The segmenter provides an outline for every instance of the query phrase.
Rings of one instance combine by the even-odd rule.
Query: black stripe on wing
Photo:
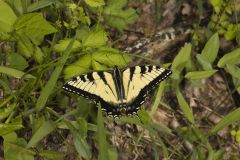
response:
[[[93,93],[91,93],[80,88],[76,87],[81,81],[85,83],[90,83],[95,84],[95,81],[100,80],[102,80],[106,86],[109,86],[105,77],[104,71],[101,71],[97,72],[91,72],[87,74],[80,75],[72,78],[64,84],[62,88],[68,92],[73,93],[86,98],[92,100],[96,103],[100,103],[103,111],[105,111],[108,115],[112,115],[114,117],[118,116],[120,114],[119,107],[116,105],[111,104],[103,100],[100,96]],[[94,79],[93,74],[93,73],[97,73],[98,74],[100,78],[98,79]],[[113,73],[107,72],[111,74]],[[74,83],[74,85],[71,84]],[[92,84],[87,84],[90,85]]]
[[[65,83],[62,87],[65,91],[76,94],[83,97],[96,101],[100,98],[96,95],[92,94],[77,87],[76,86],[81,82],[87,83],[88,80],[88,83],[94,83],[95,80],[94,79],[92,76],[92,73],[94,72],[91,72],[87,74],[83,74],[72,78]],[[69,84],[72,83],[70,82],[75,83],[75,85]]]
[[[165,69],[162,73],[153,80],[140,91],[138,95],[132,102],[127,104],[126,109],[126,114],[131,114],[136,113],[139,109],[139,108],[145,101],[145,99],[149,92],[150,92],[162,81],[172,74],[172,71],[168,69]],[[140,66],[141,68],[141,74],[143,74],[147,72],[151,72],[153,69],[153,67],[156,67],[156,69],[160,69],[160,67],[158,66]],[[131,72],[130,71],[130,76],[133,76],[134,72]],[[131,71],[131,69],[129,70]]]

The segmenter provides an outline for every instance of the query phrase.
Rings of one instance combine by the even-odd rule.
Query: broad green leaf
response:
[[[77,120],[78,127],[77,125],[76,129],[77,128],[79,132],[79,134],[82,136],[80,137],[87,138],[87,134],[88,130],[87,125],[87,121],[83,118],[79,117]]]
[[[8,117],[13,111],[16,105],[17,104],[11,104],[3,108],[0,108],[0,120]]]
[[[0,32],[0,42],[7,41],[14,41],[15,40],[13,36],[10,35],[12,34],[5,32]]]
[[[76,129],[72,124],[72,123],[67,122],[69,121],[64,121],[64,122],[70,130],[73,135],[73,139],[74,145],[79,155],[85,159],[91,159],[92,155],[91,154],[90,149],[86,140],[86,136],[82,135],[81,134],[81,130],[80,132],[78,131],[79,129],[82,130],[79,125],[79,121]]]
[[[17,39],[18,39],[18,52],[24,56],[24,57],[29,58],[33,55],[34,51],[34,46],[32,42],[31,42],[29,38],[23,35],[19,35]]]
[[[64,39],[66,40],[61,40],[59,43],[54,46],[54,50],[57,52],[62,52],[66,49],[69,44],[71,40],[72,39]],[[79,41],[75,40],[73,44],[73,47],[71,48],[71,52],[75,52],[80,50],[81,46],[81,43]]]
[[[68,79],[79,74],[82,74],[87,72],[88,71],[89,71],[91,65],[92,59],[91,55],[90,54],[86,54],[82,56],[80,56],[79,60],[76,61],[70,65],[69,65],[64,69],[65,79]]]
[[[240,92],[240,79],[237,78],[236,79],[234,75],[232,78],[235,88],[236,89],[239,94]]]
[[[141,110],[137,110],[139,111],[137,112],[140,119],[143,124],[147,125],[151,123],[151,118],[149,114],[143,109],[139,109]]]
[[[182,71],[186,65],[191,59],[191,55],[190,57],[191,51],[191,44],[188,44],[186,43],[183,48],[182,47],[180,51],[174,59],[172,64],[171,68],[173,71],[173,75],[172,77],[176,79],[179,79],[179,75]]]
[[[31,12],[36,11],[40,9],[44,8],[53,4],[55,2],[52,0],[39,0],[41,1],[36,1],[36,2],[28,6],[27,11],[27,12]]]
[[[45,158],[48,159],[59,159],[57,160],[62,159],[65,157],[65,153],[52,151],[46,150],[42,150],[44,151],[40,151],[39,154],[40,156]]]
[[[217,66],[221,68],[222,68],[227,64],[239,64],[240,62],[240,48],[238,48],[233,51],[224,55],[218,62]]]
[[[153,116],[155,112],[156,112],[158,107],[160,103],[163,92],[166,85],[166,82],[164,81],[160,83],[156,96],[155,100],[152,106],[152,111],[151,109],[150,115]]]
[[[83,41],[83,46],[85,47],[96,48],[100,47],[104,45],[106,45],[108,39],[107,36],[106,32],[102,30],[98,30],[96,31],[91,31]]]
[[[228,72],[234,77],[240,80],[240,68],[235,65],[228,65],[227,63],[226,67]]]
[[[93,60],[92,62],[92,66],[94,70],[108,70],[109,68],[107,66],[103,65],[102,64],[98,62]]]
[[[99,7],[105,5],[105,4],[104,0],[83,0],[91,7]]]
[[[190,122],[193,124],[195,123],[194,118],[192,111],[190,107],[184,98],[179,89],[179,87],[177,87],[176,90],[177,99],[181,109],[183,112],[183,113],[185,116],[189,121]]]
[[[239,108],[237,109],[236,109],[228,114],[222,119],[221,120],[221,121],[212,128],[209,133],[210,135],[214,135],[215,134],[222,129],[237,121],[240,121],[240,108]]]
[[[13,11],[9,6],[9,5],[2,0],[0,0],[0,14],[1,12],[0,17],[0,32],[10,32],[12,31],[14,22],[17,20],[17,17]]]
[[[28,63],[27,62],[21,55],[16,53],[11,53],[13,54],[9,54],[7,58],[8,63],[10,64],[9,67],[12,68],[19,70],[21,70],[21,71],[28,67]]]
[[[217,56],[219,48],[219,37],[217,33],[215,33],[208,41],[205,45],[201,53],[201,55],[207,59],[210,63],[213,63]]]
[[[15,23],[14,26],[14,28],[18,34],[22,35],[26,35],[27,37],[31,39],[31,40],[35,45],[39,45],[42,41],[45,35],[51,34],[57,32],[57,30],[49,23],[44,19],[40,13],[27,13],[29,14],[24,14],[24,15],[19,17]]]
[[[115,50],[111,49],[107,49],[103,50],[99,50],[94,52],[90,54],[87,54],[80,56],[79,60],[76,61],[72,64],[66,67],[64,71],[65,76],[65,80],[66,79],[70,78],[76,75],[85,73],[90,70],[88,69],[101,70],[106,70],[116,65],[120,67],[124,67],[130,60],[130,59],[126,54],[117,52]]]
[[[237,87],[237,91],[239,95],[240,93],[240,87]]]
[[[180,51],[173,61],[172,66],[171,68],[174,69],[181,71],[184,67],[185,64],[189,61],[191,52],[191,44],[185,44],[183,48],[182,47]]]
[[[17,15],[23,15],[26,10],[25,9],[28,4],[29,0],[27,3],[27,0],[3,0],[8,3],[11,8],[14,9],[14,13]]]
[[[42,51],[40,47],[36,46],[34,48],[34,52],[33,56],[36,61],[40,64],[43,62],[44,53]]]
[[[93,53],[92,52],[92,56],[93,60],[105,65],[108,66],[112,67],[116,65],[120,67],[124,67],[129,61],[130,63],[130,59],[126,54],[118,52],[117,52],[106,50],[99,50],[101,51],[97,51]]]
[[[76,39],[81,42],[87,37],[90,32],[90,28],[88,26],[84,25],[82,26],[80,26],[76,31]]]
[[[108,149],[108,144],[106,138],[106,130],[104,126],[104,120],[102,115],[101,106],[98,107],[97,125],[98,130],[97,135],[98,146],[99,154],[98,160],[109,160],[108,150],[109,148]]]
[[[44,116],[40,116],[35,118],[34,119],[33,117],[31,126],[32,132],[33,133],[34,133],[40,128],[42,124],[46,122],[46,118]]]
[[[23,128],[22,121],[22,119],[19,115],[18,117],[12,120],[11,123],[0,123],[0,136],[2,136],[8,134],[12,132],[20,129]]]
[[[16,130],[18,130],[24,127],[23,126],[22,124],[5,124],[1,123],[0,126],[0,135],[2,136],[12,132]]]
[[[219,0],[210,0],[210,1],[213,6],[216,13],[219,13],[222,7],[223,3],[223,1]]]
[[[91,157],[91,155],[89,147],[87,141],[78,135],[78,137],[76,134],[78,133],[74,134],[75,135],[74,138],[74,145],[76,149],[80,156],[84,157],[86,159],[90,159]]]
[[[114,160],[118,160],[118,151],[114,148],[109,148],[108,152],[109,158],[109,159]]]
[[[204,56],[200,54],[197,54],[196,57],[198,61],[201,65],[204,70],[212,70],[212,68],[211,64],[208,59]]]
[[[185,76],[185,78],[192,79],[190,80],[202,79],[207,78],[211,76],[217,72],[217,70],[210,70],[206,71],[200,71],[188,72]]]
[[[75,36],[71,41],[66,49],[63,54],[62,58],[59,60],[58,65],[53,72],[50,78],[47,83],[42,90],[41,94],[37,101],[36,108],[39,111],[43,109],[44,108],[47,101],[51,93],[52,93],[55,86],[57,82],[57,80],[61,73],[64,65],[66,62],[69,56],[71,47],[72,47],[75,40]]]
[[[222,160],[223,156],[224,158],[225,150],[224,152],[221,148],[220,150],[214,151],[213,156],[213,160]]]
[[[8,134],[3,136],[4,142],[3,141],[4,153],[4,158],[7,160],[34,160],[34,155],[36,155],[37,154],[33,151],[25,148],[26,144],[26,141],[22,138],[18,138],[16,133],[14,132]]]
[[[224,38],[228,41],[229,41],[233,40],[236,36],[236,33],[238,29],[238,26],[234,24],[230,24],[227,26],[227,30],[224,34]]]
[[[116,28],[121,31],[125,29],[127,29],[127,25],[133,23],[138,17],[137,13],[135,12],[137,11],[132,8],[129,8],[124,10],[123,8],[126,6],[128,1],[126,0],[120,0],[122,1],[116,0],[109,0],[106,7],[104,8],[103,13],[106,18],[106,22],[111,26]]]
[[[28,78],[26,79],[36,78],[36,77],[30,74],[27,74],[21,71],[15,69],[2,66],[0,66],[0,73],[2,73],[12,76],[16,78]]]
[[[50,133],[56,128],[55,124],[51,121],[44,121],[42,124],[37,130],[31,138],[26,147],[29,148],[35,146],[36,146],[37,143]]]

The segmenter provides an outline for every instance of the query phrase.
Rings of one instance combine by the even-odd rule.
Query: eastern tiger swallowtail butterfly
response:
[[[116,65],[113,70],[102,71],[90,72],[89,73],[76,76],[67,81],[63,86],[66,91],[74,93],[86,98],[90,99],[101,105],[103,111],[105,111],[109,116],[116,117],[123,115],[129,115],[136,114],[139,109],[139,107],[143,104],[148,93],[156,87],[159,83],[165,79],[172,73],[170,69],[161,68],[158,66],[147,65],[145,66],[134,66],[134,67],[119,69]]]

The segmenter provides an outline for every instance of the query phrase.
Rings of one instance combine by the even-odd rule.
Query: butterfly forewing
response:
[[[122,78],[124,87],[125,98],[127,103],[130,108],[134,109],[135,107],[139,107],[144,101],[145,97],[149,91],[151,91],[154,87],[171,74],[171,71],[167,69],[161,68],[157,66],[153,66],[149,65],[147,66],[137,66],[125,69],[122,74]]]
[[[92,72],[78,76],[74,77],[64,84],[63,88],[68,91],[82,96],[93,100],[99,102],[104,101],[108,103],[113,105],[119,103],[114,82],[112,74],[108,72],[98,71],[100,72]]]

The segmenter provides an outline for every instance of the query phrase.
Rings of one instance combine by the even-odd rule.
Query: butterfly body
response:
[[[91,72],[74,77],[65,83],[63,87],[66,91],[71,92],[92,100],[101,105],[102,109],[109,115],[115,117],[122,115],[127,115],[136,114],[139,109],[139,107],[143,104],[148,93],[156,87],[160,82],[166,78],[172,73],[170,69],[161,68],[158,66],[146,65],[148,66],[138,66],[120,69],[116,65],[112,70]]]

